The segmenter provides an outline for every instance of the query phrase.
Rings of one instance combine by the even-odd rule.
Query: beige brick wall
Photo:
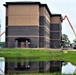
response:
[[[44,7],[40,7],[40,16],[45,16],[49,23],[50,23],[50,16],[46,8]]]
[[[57,24],[61,23],[60,16],[54,16],[52,17],[51,18],[51,22],[50,20],[51,24]]]
[[[8,26],[11,26],[9,25],[14,26],[33,26],[31,25],[35,26],[39,26],[39,6],[37,5],[9,5],[8,10]]]

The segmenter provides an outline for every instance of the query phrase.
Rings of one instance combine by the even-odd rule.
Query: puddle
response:
[[[48,73],[59,72],[63,74],[71,74],[75,73],[76,69],[76,66],[72,65],[70,62],[66,62],[68,63],[58,60],[44,61],[31,61],[28,59],[22,58],[24,59],[17,58],[19,59],[8,59],[0,58],[0,74],[4,74],[4,72],[8,74],[9,72],[9,74],[12,73],[19,73],[17,74],[22,73]]]
[[[76,73],[76,66],[72,65],[69,61],[67,64],[62,66],[62,74],[71,74]]]
[[[0,57],[0,75],[4,75],[5,69],[5,59],[2,57]]]

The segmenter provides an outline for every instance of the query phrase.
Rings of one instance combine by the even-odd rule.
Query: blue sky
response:
[[[29,0],[32,1],[38,1],[42,3],[46,3],[48,6],[51,12],[51,13],[55,14],[53,13],[62,14],[63,18],[66,14],[68,16],[76,32],[76,0],[64,0],[66,1],[62,0]],[[30,1],[28,0],[1,0],[0,3],[0,14],[1,28],[1,34],[4,30],[5,32],[5,7],[2,5],[6,2],[13,1]],[[72,42],[72,40],[76,38],[74,34],[73,33],[73,32],[68,23],[67,20],[64,20],[62,24],[62,33],[63,33],[67,34],[71,42]],[[5,35],[4,35],[2,36],[1,37],[1,41],[5,41]]]

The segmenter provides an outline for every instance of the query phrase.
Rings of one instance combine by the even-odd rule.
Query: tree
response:
[[[76,43],[76,38],[72,41],[75,43]]]
[[[0,42],[0,47],[5,47],[5,42]]]
[[[69,45],[71,43],[68,37],[68,35],[64,34],[62,34],[62,40],[64,40],[64,45]]]

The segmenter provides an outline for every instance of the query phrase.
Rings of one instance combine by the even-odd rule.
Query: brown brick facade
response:
[[[23,38],[25,38],[24,42],[23,40],[22,42],[26,43],[25,44],[25,45],[29,43],[30,44],[26,47],[34,47],[32,48],[36,47],[34,48],[38,47],[55,48],[55,47],[58,48],[60,47],[61,35],[61,18],[62,18],[61,14],[52,14],[49,9],[47,5],[48,4],[42,4],[39,2],[5,2],[7,3],[3,5],[6,7],[6,45],[7,43],[6,47],[16,47],[16,45],[18,45],[19,41],[15,39],[20,38],[20,41],[22,37]],[[30,43],[27,39],[26,38],[30,39]],[[17,47],[21,47],[22,46],[17,46]],[[27,43],[25,42],[28,41]],[[21,44],[21,42],[19,43]],[[59,42],[56,42],[57,41]],[[54,46],[55,45],[57,46]]]

